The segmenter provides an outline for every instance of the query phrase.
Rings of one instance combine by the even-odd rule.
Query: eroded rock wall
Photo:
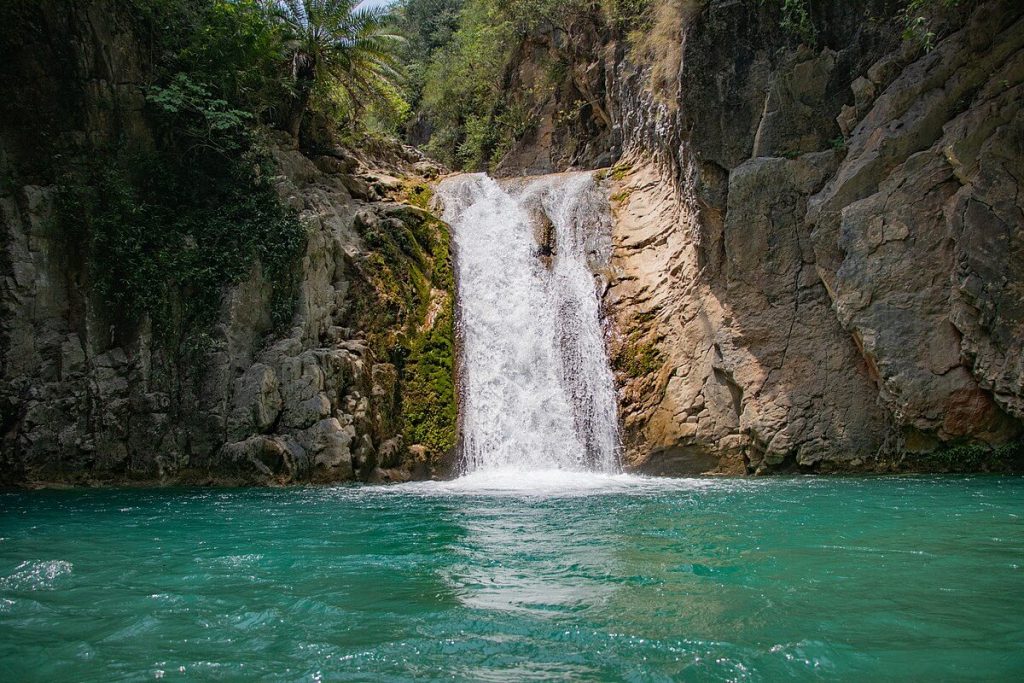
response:
[[[570,13],[565,24],[555,25],[544,22],[518,45],[506,69],[502,85],[507,107],[522,110],[530,122],[524,135],[513,143],[498,161],[493,174],[502,177],[540,175],[576,168],[594,168],[610,165],[621,153],[621,135],[617,124],[617,99],[613,96],[615,64],[622,52],[602,12],[595,7],[585,12]]]
[[[0,216],[3,231],[0,407],[4,424],[0,442],[0,484],[159,483],[269,484],[431,476],[432,454],[403,441],[401,368],[384,352],[410,330],[427,335],[439,317],[435,309],[450,305],[451,287],[432,281],[434,263],[449,259],[444,226],[423,210],[388,198],[402,194],[402,183],[342,148],[310,159],[282,135],[269,139],[278,175],[274,180],[281,199],[297,212],[307,234],[306,249],[293,275],[298,284],[291,322],[274,329],[270,286],[257,262],[243,283],[226,289],[219,319],[200,353],[180,354],[157,343],[146,319],[124,326],[90,287],[85,245],[62,232],[54,216],[57,187],[52,161],[112,141],[145,149],[151,138],[145,114],[145,42],[117,2],[24,4],[24,34],[8,38],[24,47],[5,56],[0,154],[3,177]],[[382,287],[381,275],[394,267],[371,242],[383,232],[402,236],[406,251],[389,258],[410,260],[432,301],[398,302],[399,286]],[[398,148],[387,163],[392,173],[437,173],[411,150]]]
[[[900,37],[892,3],[811,3],[819,33],[813,48],[772,28],[780,23],[764,3],[709,2],[681,28],[682,59],[676,100],[669,105],[646,90],[649,67],[624,63],[618,68],[626,155],[614,172],[619,277],[607,297],[619,333],[611,344],[620,370],[627,464],[654,473],[996,468],[1013,465],[1005,458],[1022,432],[1021,370],[1024,204],[1019,192],[1024,160],[1024,50],[1024,6],[1011,2],[974,3],[927,52]]]

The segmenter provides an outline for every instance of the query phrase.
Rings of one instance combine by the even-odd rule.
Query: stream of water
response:
[[[548,469],[618,472],[618,427],[613,378],[608,364],[599,307],[600,270],[608,264],[611,248],[608,199],[588,172],[527,179],[501,185],[483,174],[457,176],[440,184],[438,194],[444,204],[444,218],[452,226],[456,247],[463,355],[462,404],[463,452],[467,474],[504,470],[512,477]]]

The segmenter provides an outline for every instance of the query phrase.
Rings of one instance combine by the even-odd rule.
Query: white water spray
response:
[[[463,347],[462,405],[463,451],[467,475],[501,470],[536,471],[554,469],[611,473],[619,471],[619,437],[613,379],[606,355],[599,303],[600,270],[608,264],[611,248],[608,199],[588,173],[577,173],[528,179],[502,185],[483,174],[460,176],[446,180],[437,188],[444,205],[444,219],[452,225],[456,246]]]

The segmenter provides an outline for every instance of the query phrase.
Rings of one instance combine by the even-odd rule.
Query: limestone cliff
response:
[[[1013,466],[1022,430],[1024,307],[1024,201],[1019,194],[1024,165],[1024,6],[1014,2],[963,3],[930,50],[900,36],[892,3],[809,3],[817,34],[813,46],[786,34],[771,3],[711,2],[693,7],[678,26],[678,75],[669,94],[651,91],[651,65],[622,62],[617,70],[625,154],[615,173],[617,279],[606,300],[618,332],[612,342],[620,370],[627,464],[653,473],[1003,468]]]
[[[425,477],[445,455],[403,437],[425,435],[431,446],[445,441],[441,426],[407,415],[406,395],[429,393],[423,365],[451,380],[452,294],[447,228],[422,208],[405,203],[418,174],[437,172],[411,149],[396,147],[361,152],[335,147],[307,157],[285,136],[268,134],[278,196],[296,213],[306,232],[306,247],[287,278],[297,285],[284,325],[274,325],[271,300],[274,286],[257,260],[239,285],[225,284],[219,317],[197,352],[189,354],[160,344],[148,319],[125,322],[94,290],[87,267],[89,244],[63,231],[54,216],[58,184],[53,162],[111,142],[145,150],[153,138],[145,99],[148,71],[146,40],[117,1],[84,3],[40,3],[17,18],[21,31],[4,30],[7,61],[0,76],[4,98],[0,136],[2,255],[2,343],[0,484],[139,482],[249,484]]]

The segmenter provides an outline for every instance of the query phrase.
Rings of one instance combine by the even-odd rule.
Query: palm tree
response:
[[[366,102],[375,101],[396,90],[400,81],[398,48],[405,39],[388,31],[389,13],[385,7],[359,7],[361,0],[270,0],[274,12],[283,24],[293,83],[293,101],[288,115],[287,129],[294,138],[298,138],[303,118],[315,94],[357,110]]]

